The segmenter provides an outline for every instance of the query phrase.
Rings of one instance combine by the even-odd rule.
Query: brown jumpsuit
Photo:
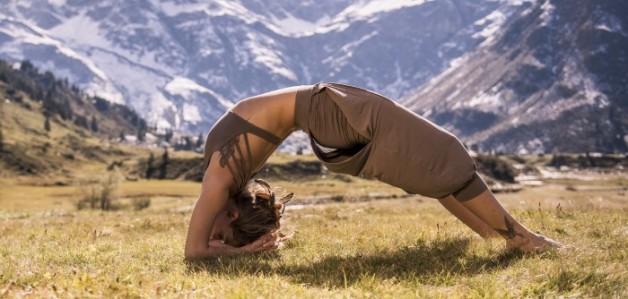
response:
[[[488,189],[477,173],[474,160],[456,137],[443,129],[379,94],[352,86],[334,83],[321,83],[311,86],[303,86],[296,92],[295,125],[310,136],[313,151],[326,167],[333,172],[371,177],[400,188],[410,193],[436,198],[442,198],[452,194],[460,201],[471,199]],[[208,136],[205,149],[206,166],[212,152],[218,150],[231,157],[245,157],[245,152],[240,149],[241,142],[233,141],[248,132],[257,135],[274,144],[282,142],[279,138],[254,126],[232,113],[228,113],[212,129]],[[243,158],[230,168],[236,183],[241,189],[252,174]]]

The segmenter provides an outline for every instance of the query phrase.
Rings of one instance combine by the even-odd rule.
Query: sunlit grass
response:
[[[438,298],[467,297],[584,297],[619,298],[627,296],[628,274],[627,261],[628,221],[624,205],[614,210],[575,201],[571,207],[563,205],[558,208],[551,203],[522,205],[514,193],[502,196],[504,202],[523,223],[560,241],[575,246],[574,250],[533,255],[521,255],[505,252],[500,240],[486,242],[477,237],[432,200],[419,197],[309,206],[287,211],[286,226],[298,232],[292,242],[276,254],[224,258],[204,263],[185,264],[182,254],[189,211],[177,212],[169,207],[194,203],[193,191],[184,191],[183,202],[178,202],[172,197],[164,197],[165,205],[153,204],[149,209],[137,212],[126,210],[111,212],[77,211],[72,208],[42,213],[15,210],[7,213],[17,217],[0,217],[0,296],[15,297],[156,297],[349,297],[368,298],[433,297]],[[148,194],[159,200],[159,193],[185,186],[195,189],[192,183],[147,181],[121,184],[121,190],[128,194]],[[64,192],[56,191],[62,200]],[[554,197],[545,189],[546,197]]]

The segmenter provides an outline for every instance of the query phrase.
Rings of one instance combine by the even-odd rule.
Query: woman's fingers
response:
[[[267,244],[273,240],[272,236],[268,234],[263,236],[249,244],[244,246],[245,250],[249,252],[257,252],[267,248],[269,246],[265,244]]]
[[[259,252],[270,251],[274,250],[278,248],[277,244],[269,243],[267,243],[262,245],[250,248],[249,252]]]
[[[287,234],[282,234],[277,236],[277,241],[279,242],[283,242],[293,238],[295,234],[295,232],[294,231]]]
[[[258,252],[271,251],[276,250],[282,247],[284,241],[291,238],[294,234],[286,235],[279,235],[271,233],[268,233],[255,241],[249,244],[244,246],[244,247],[247,252]]]

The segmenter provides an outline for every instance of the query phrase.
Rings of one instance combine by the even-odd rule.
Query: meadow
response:
[[[272,253],[189,263],[183,260],[184,240],[192,205],[200,187],[198,183],[179,181],[149,181],[121,182],[116,186],[117,196],[122,203],[136,197],[150,197],[150,207],[139,211],[127,208],[109,212],[75,209],[83,186],[35,186],[4,179],[0,183],[0,298],[42,297],[59,298],[90,297],[295,298],[478,298],[573,297],[625,298],[628,294],[628,218],[626,214],[626,182],[621,175],[610,179],[547,181],[543,186],[526,188],[519,192],[499,194],[499,198],[510,211],[528,227],[574,247],[570,250],[530,254],[507,252],[501,240],[482,240],[445,211],[436,201],[418,196],[401,196],[404,192],[373,181],[358,179],[348,181],[330,178],[292,182],[273,182],[295,192],[297,198],[285,214],[285,228],[296,232],[295,237],[282,250]],[[312,199],[326,196],[337,200],[314,205]],[[372,194],[388,194],[391,198],[377,199]]]

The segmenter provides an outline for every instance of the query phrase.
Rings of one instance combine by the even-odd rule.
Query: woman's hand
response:
[[[268,233],[257,240],[253,242],[242,247],[241,248],[243,252],[248,253],[263,252],[276,250],[281,247],[281,242],[279,242],[278,237],[271,233]]]
[[[276,250],[283,245],[282,241],[285,239],[277,237],[273,234],[269,233],[261,237],[257,240],[249,244],[245,245],[241,247],[235,247],[231,245],[225,243],[221,240],[212,240],[208,242],[209,251],[214,252],[218,256],[226,256],[250,253],[266,252]]]
[[[284,246],[284,242],[290,239],[294,236],[294,232],[286,235],[280,232],[273,232],[265,235],[261,237],[257,240],[247,245],[241,247],[244,252],[249,252],[251,253],[256,252],[260,252],[273,251],[281,248]]]
[[[293,237],[294,233],[286,235],[275,232],[273,233],[269,233],[261,237],[257,240],[241,247],[235,247],[225,243],[221,240],[210,240],[207,244],[207,249],[203,256],[195,257],[188,257],[189,260],[226,256],[232,256],[242,254],[246,254],[264,252],[270,252],[282,248],[285,241]]]

